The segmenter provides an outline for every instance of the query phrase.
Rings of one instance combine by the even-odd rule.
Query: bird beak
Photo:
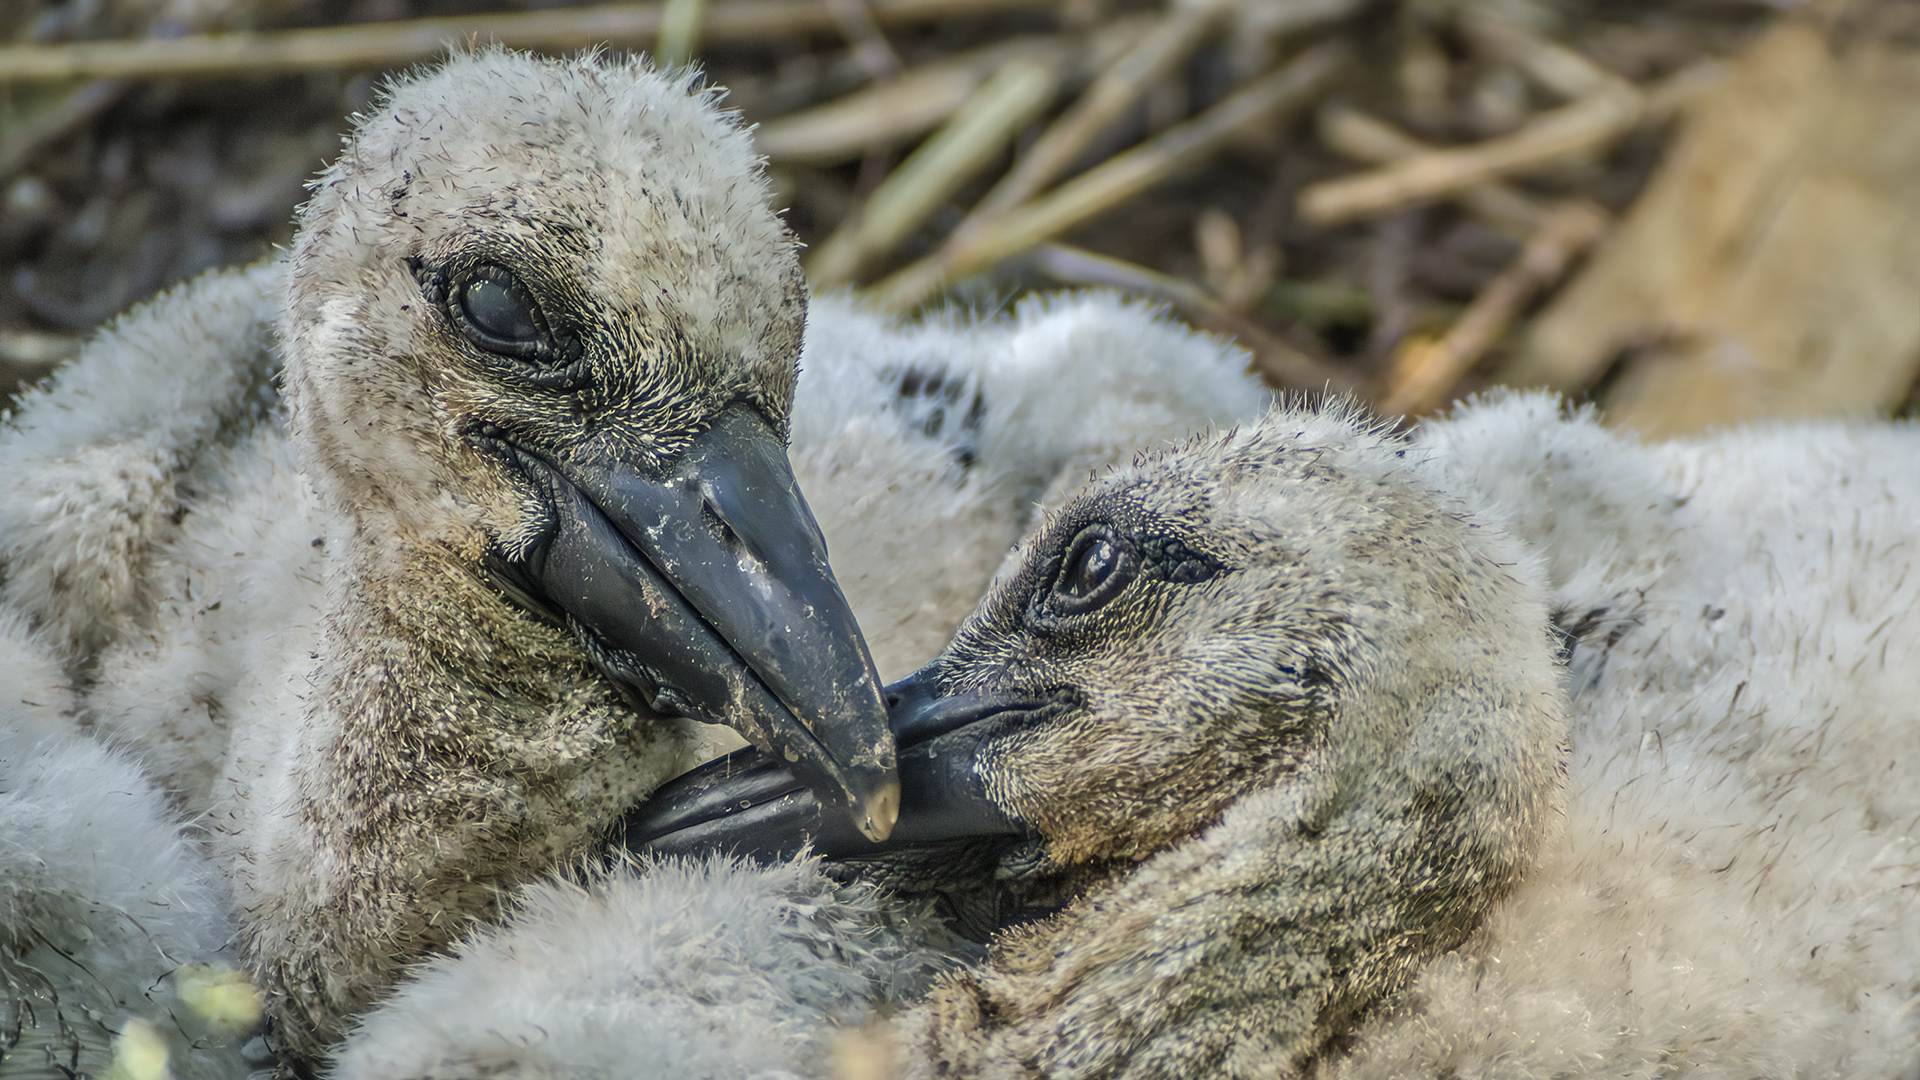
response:
[[[1069,704],[1062,694],[1041,697],[1009,692],[983,692],[941,696],[931,666],[887,688],[890,724],[899,749],[902,798],[898,823],[885,844],[864,843],[819,810],[821,805],[789,769],[765,754],[745,749],[708,763],[665,785],[625,819],[625,847],[635,852],[694,855],[725,851],[767,860],[788,858],[807,845],[830,858],[868,856],[955,839],[1029,836],[1031,829],[991,797],[991,746],[1003,736],[1056,715]]]
[[[739,406],[727,410],[680,455],[669,475],[650,478],[611,453],[582,452],[563,462],[517,450],[514,456],[551,498],[558,527],[541,548],[518,562],[518,575],[590,633],[585,636],[604,671],[642,696],[656,711],[730,725],[786,767],[830,809],[825,817],[873,842],[887,838],[898,816],[899,780],[876,671],[848,604],[828,564],[824,540],[795,483],[782,440],[758,414]]]

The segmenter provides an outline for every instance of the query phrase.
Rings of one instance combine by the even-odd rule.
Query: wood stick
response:
[[[910,71],[884,88],[876,87],[800,112],[762,123],[753,133],[757,150],[777,163],[834,164],[861,157],[869,147],[918,136],[938,126],[966,101],[988,77],[986,68],[962,62],[936,62]]]
[[[1133,105],[1156,81],[1185,60],[1213,33],[1229,9],[1224,0],[1199,0],[1175,5],[1156,27],[1098,77],[1085,93],[1029,147],[1011,171],[983,198],[972,214],[973,219],[997,216],[1030,199],[1075,161],[1100,132]],[[965,223],[955,233],[966,231]]]
[[[855,61],[873,81],[889,84],[902,74],[905,66],[879,26],[865,0],[827,0],[828,7],[842,34],[852,47]]]
[[[697,51],[699,34],[706,4],[704,0],[664,0],[660,18],[660,26],[655,52],[660,63],[667,68],[681,67],[691,62]]]
[[[661,3],[625,3],[600,6],[461,17],[443,17],[295,30],[197,34],[168,39],[0,46],[0,83],[107,77],[196,77],[338,69],[379,69],[430,59],[443,53],[450,43],[476,38],[521,48],[567,50],[602,43],[624,46],[650,46],[662,28]],[[710,42],[752,40],[833,30],[838,26],[825,0],[712,0],[701,22],[701,37]],[[871,0],[872,14],[883,25],[1055,6],[1059,0]]]
[[[1167,301],[1200,326],[1235,339],[1253,355],[1255,367],[1270,385],[1282,389],[1346,391],[1353,388],[1353,378],[1342,369],[1320,361],[1276,337],[1245,316],[1230,311],[1203,290],[1190,283],[1129,262],[1068,245],[1053,243],[1035,249],[1035,263],[1040,270],[1066,283],[1114,288]]]
[[[1006,149],[1015,134],[1051,103],[1059,83],[1054,67],[1036,60],[1020,60],[1007,65],[975,93],[942,129],[932,136],[875,189],[865,205],[812,254],[807,267],[811,284],[818,289],[832,288],[855,280],[864,264],[891,251],[951,195]]]
[[[1496,342],[1514,318],[1532,297],[1558,279],[1577,255],[1599,239],[1610,221],[1605,210],[1584,200],[1572,200],[1551,212],[1511,266],[1486,285],[1443,338],[1410,338],[1397,353],[1378,410],[1384,415],[1419,415],[1433,411],[1448,402],[1451,391]]]
[[[1644,110],[1642,97],[1601,93],[1541,115],[1514,133],[1468,146],[1435,150],[1360,174],[1310,185],[1301,192],[1298,205],[1304,220],[1329,227],[1362,217],[1376,216],[1415,202],[1448,196],[1487,182],[1538,168],[1611,142],[1640,122]]]
[[[920,304],[948,281],[979,272],[1008,257],[1053,238],[1133,198],[1169,176],[1207,156],[1245,126],[1306,105],[1318,97],[1351,60],[1351,50],[1336,42],[1315,46],[1275,72],[1254,81],[1200,115],[1108,161],[1000,219],[953,252],[921,260],[873,287],[872,296],[881,307],[898,311]]]
[[[1103,71],[1083,95],[1036,140],[1009,171],[953,231],[920,276],[952,280],[950,262],[964,253],[990,226],[1039,193],[1077,160],[1093,140],[1168,72],[1174,69],[1215,33],[1233,10],[1227,0],[1199,0],[1177,5],[1135,44]],[[1359,6],[1359,0],[1325,0],[1318,4],[1302,4],[1285,31],[1297,32],[1341,18]]]
[[[1067,71],[1069,79],[1085,77],[1082,71],[1128,45],[1144,30],[1145,22],[1133,18],[1116,20],[1089,35],[1032,35],[1009,40],[932,61],[907,70],[887,86],[870,86],[821,105],[762,122],[754,132],[757,150],[779,163],[834,164],[857,159],[869,148],[915,138],[941,125],[998,69],[1017,60],[1036,60]]]
[[[1599,93],[1632,89],[1632,84],[1623,77],[1565,45],[1511,18],[1503,17],[1494,7],[1468,5],[1461,12],[1467,33],[1480,45],[1516,66],[1538,85],[1569,100],[1577,100]]]
[[[1385,164],[1433,152],[1438,148],[1414,138],[1389,124],[1346,105],[1331,105],[1320,111],[1317,126],[1321,142],[1340,154],[1368,164]],[[1457,191],[1452,197],[1473,214],[1500,231],[1522,237],[1532,236],[1550,212],[1540,201],[1504,183],[1492,182]]]
[[[1434,150],[1363,173],[1314,184],[1303,189],[1298,203],[1303,219],[1328,226],[1389,212],[1409,203],[1453,195],[1468,188],[1529,171],[1602,147],[1640,124],[1665,118],[1718,77],[1722,67],[1711,62],[1679,72],[1647,90],[1611,88],[1541,115],[1514,133],[1471,145]]]

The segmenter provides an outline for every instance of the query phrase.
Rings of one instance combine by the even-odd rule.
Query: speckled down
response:
[[[1915,1064],[1920,875],[1913,831],[1920,809],[1906,775],[1920,750],[1920,615],[1910,538],[1920,517],[1920,432],[1906,425],[1788,425],[1644,447],[1541,395],[1496,397],[1419,429],[1403,447],[1403,465],[1458,505],[1472,527],[1508,532],[1569,646],[1570,744],[1562,815],[1542,839],[1528,871],[1459,946],[1427,960],[1403,987],[1345,1024],[1341,1052],[1305,1056],[1271,1043],[1271,1025],[1241,1031],[1239,1055],[1208,1070],[1213,1075],[1518,1077],[1910,1077]],[[1075,950],[1040,954],[1083,958],[1059,993],[998,1012],[1001,1047],[1087,1007],[1102,1010],[1102,1022],[1073,1025],[1075,1057],[1049,1067],[1073,1076],[1183,1075],[1143,1051],[1175,1002],[1206,991],[1232,963],[1175,977],[1131,1006],[1109,993],[1111,973],[1173,970],[1152,951],[1177,931],[1162,890],[1145,887],[1104,898]],[[896,1068],[958,1076],[1030,1075],[1031,1065],[924,1049],[957,1015],[912,1005],[868,1044]],[[1216,868],[1253,866],[1266,855],[1229,844],[1215,862],[1188,860],[1186,880],[1203,895]],[[1285,806],[1271,795],[1242,801],[1210,840],[1225,839]],[[694,898],[657,892],[643,903],[684,912]],[[574,910],[566,917],[570,933],[608,916]],[[611,1027],[578,1035],[582,1045],[621,1039]],[[536,918],[523,915],[514,934],[541,936]],[[715,917],[702,932],[725,938],[733,924]],[[778,1006],[796,995],[776,986],[764,1000]],[[1231,1006],[1213,1018],[1233,1029]]]
[[[32,639],[16,616],[0,611],[0,671],[8,687],[0,705],[0,1076],[10,1080],[54,1080],[79,1074],[102,1076],[114,1065],[118,1036],[141,1026],[164,1051],[173,1075],[188,1080],[238,1078],[249,1070],[236,1045],[251,1033],[199,1014],[182,996],[182,977],[192,979],[195,965],[233,963],[234,935],[219,877],[177,825],[165,797],[135,761],[76,730],[61,675],[49,651]]]

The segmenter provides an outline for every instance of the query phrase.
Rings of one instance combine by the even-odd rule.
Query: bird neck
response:
[[[928,1062],[953,1063],[951,1075],[1062,1075],[1172,1078],[1235,1073],[1234,1062],[1252,1060],[1302,1069],[1372,1005],[1401,987],[1425,961],[1463,941],[1490,907],[1516,884],[1546,833],[1557,786],[1550,739],[1526,750],[1524,768],[1484,767],[1453,747],[1439,769],[1421,748],[1373,762],[1312,760],[1284,783],[1244,796],[1212,827],[1093,887],[1056,917],[1010,931],[994,944],[989,962],[950,978],[901,1023],[909,1076]],[[1521,706],[1539,715],[1506,726],[1552,733],[1560,718],[1549,708]]]
[[[482,576],[479,538],[411,542],[346,559],[331,587],[324,656],[296,799],[312,870],[305,888],[273,896],[251,941],[254,963],[274,981],[286,1055],[312,1060],[345,1034],[347,1018],[369,1005],[423,955],[443,950],[479,920],[496,915],[506,892],[586,856],[625,810],[685,763],[685,737],[677,727],[632,708],[588,660],[571,633],[510,603]]]

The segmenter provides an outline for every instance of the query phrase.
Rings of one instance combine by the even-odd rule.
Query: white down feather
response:
[[[875,1003],[913,999],[948,965],[952,942],[917,910],[887,903],[870,889],[836,885],[810,859],[767,869],[718,860],[618,868],[582,887],[561,883],[538,885],[520,896],[508,927],[484,931],[465,944],[458,959],[433,960],[391,1001],[368,1016],[332,1069],[336,1079],[389,1077],[539,1076],[605,1080],[627,1077],[746,1078],[764,1080],[816,1074],[833,1060],[835,1030],[871,1022]]]
[[[1437,468],[1544,551],[1566,625],[1589,624],[1572,653],[1574,717],[1565,837],[1468,947],[1429,966],[1406,999],[1368,1025],[1352,1057],[1327,1070],[1341,1076],[1794,1076],[1909,1077],[1920,1069],[1920,790],[1908,777],[1920,760],[1920,575],[1913,574],[1920,519],[1920,431],[1908,425],[1779,424],[1645,447],[1541,396],[1506,396],[1422,429]]]
[[[1573,641],[1569,667],[1574,713],[1565,828],[1518,891],[1496,907],[1465,946],[1430,963],[1412,986],[1361,1023],[1346,1054],[1321,1060],[1314,1072],[1331,1077],[1912,1077],[1920,1067],[1920,792],[1910,777],[1920,757],[1920,575],[1912,574],[1920,517],[1920,431],[1905,425],[1789,424],[1644,447],[1545,396],[1506,394],[1419,429],[1409,455],[1485,522],[1507,528],[1541,557]],[[563,915],[564,933],[585,944],[549,990],[588,1013],[605,978],[582,968],[602,938],[671,913],[685,938],[759,940],[782,926],[777,908],[700,907],[711,881],[664,875],[646,886],[616,875]],[[429,1018],[439,1001],[413,985],[373,1012],[341,1058],[340,1079],[438,1075],[470,1059],[470,1045]],[[521,1043],[504,1076],[566,1075],[569,1061],[644,1055],[620,1025],[596,1025],[565,1042]],[[827,948],[740,1008],[773,1009],[779,1024],[834,1024],[806,988],[847,961]],[[698,976],[696,957],[621,955],[621,976],[654,986]],[[695,1021],[679,1036],[708,1038],[706,1056],[656,1075],[724,1075],[735,1035]],[[495,957],[560,931],[529,911],[471,949]],[[818,1036],[772,1042],[780,1067],[799,1075],[831,1075]],[[520,1031],[534,1002],[493,993],[489,1026]],[[466,957],[435,965],[434,986],[468,985],[467,1007],[496,976],[465,978]],[[854,898],[837,917],[869,920],[871,899]]]
[[[297,822],[243,818],[250,806],[284,805],[318,638],[331,531],[287,439],[272,388],[277,359],[269,328],[284,272],[272,263],[208,275],[137,308],[90,341],[79,359],[25,399],[0,433],[6,490],[0,513],[8,608],[32,620],[87,689],[79,709],[89,729],[131,749],[171,799],[140,778],[143,799],[117,810],[128,831],[199,858],[175,824],[176,811],[197,822],[217,861],[282,848],[273,835]],[[1218,418],[1255,416],[1267,400],[1239,352],[1171,324],[1148,307],[1094,294],[1023,305],[1012,319],[895,328],[837,301],[820,302],[810,323],[792,447],[796,468],[827,533],[841,577],[884,670],[900,675],[934,652],[970,608],[1031,515],[1033,501],[1060,477]],[[48,758],[51,781],[34,789],[33,804],[62,813],[86,811],[103,780],[78,759]],[[984,408],[930,433],[927,413],[943,400],[899,391],[908,366],[979,395]],[[178,872],[214,895],[231,884],[191,859]],[[254,857],[248,872],[271,883],[301,869]],[[216,945],[203,942],[178,954],[217,962],[229,957],[224,928]],[[1072,424],[1054,425],[1037,403],[1068,402]],[[110,756],[132,783],[140,774],[126,757]],[[731,744],[731,733],[716,728],[715,750]],[[0,821],[0,840],[26,826]],[[64,691],[65,681],[50,667],[47,684]]]
[[[250,1066],[236,1045],[259,1018],[259,1002],[251,987],[233,971],[233,929],[218,875],[174,822],[166,798],[134,760],[84,735],[74,724],[64,680],[51,656],[14,615],[0,611],[0,668],[8,677],[6,696],[0,700],[0,987],[0,1075],[13,1079],[107,1075],[115,1066],[127,1080],[161,1076],[165,1068],[182,1077],[243,1077]]]

